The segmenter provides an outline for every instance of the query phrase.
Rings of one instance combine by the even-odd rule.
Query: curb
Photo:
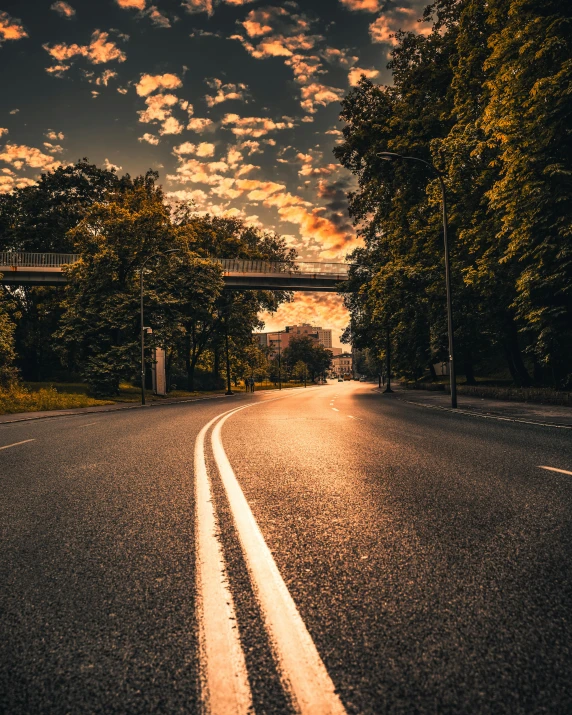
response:
[[[572,425],[568,425],[557,423],[548,423],[518,418],[505,417],[474,412],[457,408],[455,409],[438,405],[429,405],[402,398],[396,395],[395,398],[399,401],[430,409],[437,409],[455,414],[459,414],[486,419],[539,426],[552,428],[572,430]],[[373,390],[383,394],[379,387]]]

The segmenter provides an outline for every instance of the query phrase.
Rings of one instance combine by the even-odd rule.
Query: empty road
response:
[[[323,715],[334,713],[568,713],[572,711],[572,430],[500,421],[417,406],[375,391],[373,384],[334,383],[324,386],[131,410],[0,425],[0,560],[0,713],[295,713]]]

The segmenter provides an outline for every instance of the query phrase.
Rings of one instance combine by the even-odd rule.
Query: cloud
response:
[[[104,169],[108,171],[112,171],[117,172],[119,171],[123,168],[110,162],[108,158],[105,158],[103,165]]]
[[[427,35],[431,34],[431,27],[426,24],[418,23],[419,10],[409,7],[396,7],[383,13],[369,26],[369,30],[372,42],[379,43],[388,43],[395,46],[397,42],[395,37],[395,33],[400,30],[416,32],[417,34]]]
[[[222,124],[225,128],[229,128],[236,136],[250,136],[258,138],[273,131],[288,129],[294,127],[293,123],[290,119],[284,118],[286,121],[275,122],[271,119],[260,117],[241,117],[235,114],[226,114],[222,120]]]
[[[216,95],[206,95],[205,100],[208,106],[212,107],[217,104],[231,100],[236,100],[245,101],[245,93],[248,89],[247,85],[242,83],[236,84],[229,83],[223,84],[221,80],[216,78],[204,80],[210,88],[216,91]]]
[[[53,154],[54,153],[60,153],[63,151],[63,147],[61,145],[57,144],[55,145],[49,142],[43,142],[44,148],[45,146],[47,150]]]
[[[45,132],[44,136],[51,141],[63,140],[64,138],[64,133],[62,132],[56,132],[53,130],[49,129]]]
[[[13,175],[4,175],[0,177],[0,194],[5,194],[9,193],[18,187],[20,189],[35,185],[37,182],[31,179],[24,177],[17,177]]]
[[[213,0],[184,0],[181,4],[187,12],[192,14],[206,12],[210,16],[213,12]]]
[[[116,0],[117,4],[123,9],[136,9],[142,11],[146,8],[146,0]]]
[[[236,182],[236,187],[242,191],[248,191],[247,198],[252,201],[265,201],[270,196],[278,191],[284,191],[286,185],[270,181],[247,180],[238,179]]]
[[[315,113],[317,110],[317,106],[325,106],[334,102],[340,101],[345,94],[344,90],[316,83],[313,83],[307,86],[301,88],[301,93],[303,100],[301,103],[302,108],[309,113]]]
[[[340,0],[341,4],[351,11],[363,11],[373,13],[377,12],[381,9],[381,5],[379,0]]]
[[[247,149],[248,153],[249,156],[255,153],[263,153],[260,147],[260,142],[253,140],[248,140],[241,142],[238,146],[238,150]]]
[[[344,49],[342,50],[336,48],[328,47],[321,51],[321,56],[329,63],[333,65],[348,68],[352,67],[359,59],[357,56],[349,54],[349,51]]]
[[[136,85],[136,91],[139,96],[147,96],[155,91],[172,90],[182,86],[182,81],[177,75],[170,73],[166,73],[161,75],[157,75],[143,74]]]
[[[48,72],[53,73],[57,76],[69,69],[70,65],[62,64],[76,57],[84,57],[94,65],[107,63],[113,61],[124,62],[126,59],[126,54],[118,48],[115,42],[109,40],[109,33],[98,30],[95,30],[93,34],[89,45],[83,45],[61,43],[51,46],[44,44],[43,48],[48,52],[50,56],[60,64],[47,69]],[[120,39],[126,39],[126,35],[119,35]]]
[[[0,160],[12,165],[18,170],[26,166],[33,168],[37,168],[49,171],[54,169],[61,165],[60,162],[55,161],[51,155],[42,153],[38,148],[8,143],[4,146],[4,150],[0,155]]]
[[[205,118],[191,117],[187,125],[187,129],[195,132],[200,133],[204,131],[213,125],[212,119]]]
[[[4,135],[9,133],[9,130],[6,128],[0,127],[0,137],[4,136]]]
[[[62,0],[58,0],[51,5],[51,9],[57,12],[63,17],[68,19],[74,16],[76,13],[75,9],[70,5]]]
[[[10,110],[9,114],[11,115],[15,115],[19,113],[20,110],[18,108],[14,108],[16,109]]]
[[[6,11],[0,11],[0,42],[8,40],[18,40],[29,36],[24,29],[21,20],[16,18],[11,17]]]
[[[162,122],[166,121],[172,114],[172,107],[176,106],[180,101],[177,96],[170,94],[159,94],[148,96],[145,102],[147,109],[138,111],[139,117],[139,121],[143,123]]]
[[[215,150],[215,145],[211,143],[202,142],[197,145],[190,142],[185,142],[173,149],[173,154],[177,155],[194,154],[200,157],[213,157]]]
[[[149,133],[145,133],[143,136],[138,138],[139,143],[140,142],[146,142],[152,145],[158,145],[160,140],[156,136]]]
[[[350,69],[348,76],[348,81],[351,86],[357,86],[362,76],[364,76],[368,79],[373,79],[379,75],[379,71],[374,69],[364,69],[357,67]]]
[[[95,79],[95,83],[98,85],[102,85],[107,86],[110,79],[112,79],[118,76],[116,72],[108,69],[103,72],[100,76]]]
[[[170,134],[178,134],[182,132],[185,126],[176,119],[176,118],[171,116],[166,119],[159,130],[159,134],[163,135]]]
[[[165,28],[171,28],[171,22],[168,17],[160,12],[156,6],[151,6],[145,13],[150,19],[153,24],[158,27]]]

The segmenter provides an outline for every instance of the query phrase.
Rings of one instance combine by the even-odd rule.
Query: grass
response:
[[[85,393],[77,392],[61,392],[52,386],[39,386],[35,389],[29,389],[26,385],[17,384],[9,388],[0,390],[0,414],[10,414],[22,412],[28,412],[45,411],[113,404],[111,400],[100,400],[92,398]]]
[[[0,415],[27,412],[60,410],[101,405],[109,405],[117,403],[138,403],[141,398],[140,388],[125,382],[120,384],[119,395],[109,396],[102,399],[96,399],[89,395],[88,385],[81,383],[40,382],[17,383],[9,389],[0,389]],[[146,401],[155,403],[174,398],[190,398],[204,395],[223,394],[225,389],[210,391],[197,391],[173,390],[164,397],[155,395],[151,391],[146,390]],[[255,391],[279,389],[276,384],[262,382],[255,385]],[[303,382],[282,382],[282,389],[303,386]],[[244,392],[245,388],[243,384],[232,388],[233,392]]]

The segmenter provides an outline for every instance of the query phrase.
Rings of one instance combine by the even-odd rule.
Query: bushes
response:
[[[87,407],[98,405],[114,404],[110,401],[94,399],[84,394],[70,393],[59,393],[54,387],[42,388],[37,391],[30,391],[20,384],[14,383],[10,386],[5,388],[0,388],[0,414],[6,414],[22,412],[29,412]]]

